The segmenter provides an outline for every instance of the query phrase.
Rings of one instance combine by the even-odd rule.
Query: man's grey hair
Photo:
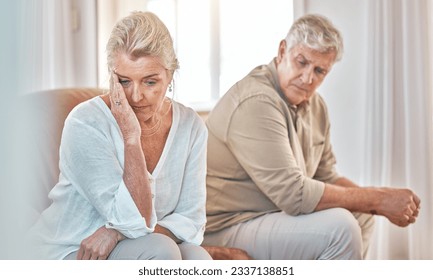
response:
[[[287,49],[288,51],[300,44],[323,53],[334,51],[336,54],[335,62],[339,61],[343,55],[343,40],[340,31],[333,25],[331,21],[322,15],[312,14],[308,14],[297,19],[293,24],[286,37]]]

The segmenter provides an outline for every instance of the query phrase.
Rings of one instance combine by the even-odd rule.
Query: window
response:
[[[209,110],[212,106],[233,84],[244,76],[257,65],[269,63],[277,54],[279,42],[285,37],[293,20],[293,2],[286,0],[180,0],[148,0],[146,8],[158,15],[167,26],[174,40],[175,48],[181,66],[175,77],[175,83],[174,98],[199,110]]]

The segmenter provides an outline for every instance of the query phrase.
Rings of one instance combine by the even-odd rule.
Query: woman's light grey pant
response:
[[[369,240],[373,230],[374,222],[373,216],[368,214],[353,213],[341,208],[333,208],[308,214],[296,216],[291,216],[281,212],[267,214],[243,223],[238,224],[215,233],[205,234],[204,245],[235,247],[245,250],[253,259],[293,259],[297,260],[304,259],[360,259],[365,258],[368,250]]]
[[[115,260],[194,260],[211,260],[212,258],[203,247],[188,243],[177,244],[170,238],[161,234],[154,233],[135,239],[125,239],[119,242],[108,257],[108,259]],[[65,260],[72,260],[76,259],[77,251],[65,256]]]

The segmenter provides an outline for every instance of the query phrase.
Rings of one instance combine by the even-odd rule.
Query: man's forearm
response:
[[[380,205],[381,198],[381,194],[380,189],[376,188],[360,188],[354,187],[350,184],[346,186],[334,184],[326,184],[324,192],[321,199],[316,207],[316,211],[337,207],[344,208],[348,210],[353,212],[372,213],[377,213],[378,209]]]
[[[332,183],[334,185],[346,187],[358,187],[360,186],[354,183],[354,182],[350,180],[345,177],[341,177],[336,180],[336,181]]]
[[[344,208],[352,212],[358,212],[376,214],[385,216],[393,223],[399,226],[406,226],[416,221],[420,208],[420,200],[414,192],[407,188],[373,187],[344,187],[326,183],[324,192],[315,210],[316,211],[337,207]]]

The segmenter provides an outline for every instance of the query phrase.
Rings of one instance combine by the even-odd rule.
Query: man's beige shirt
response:
[[[275,62],[273,61],[267,65],[257,67],[244,78],[233,86],[221,99],[209,116],[206,123],[209,131],[207,165],[207,232],[213,232],[270,212],[283,211],[291,216],[313,212],[324,191],[324,182],[333,182],[339,177],[335,169],[335,160],[330,142],[330,127],[326,105],[323,100],[316,92],[307,103],[296,107],[289,104],[282,93],[278,84]]]

